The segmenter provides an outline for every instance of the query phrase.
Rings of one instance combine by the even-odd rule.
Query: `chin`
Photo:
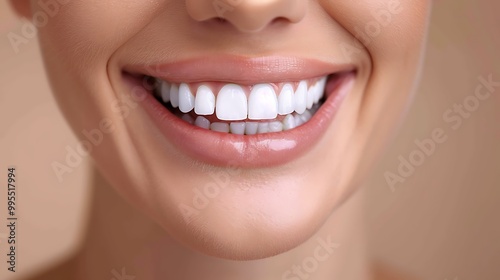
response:
[[[177,185],[171,188],[184,188],[189,191],[181,196],[176,197],[175,214],[166,209],[155,209],[165,215],[158,220],[171,235],[196,251],[221,258],[243,260],[266,258],[293,249],[311,237],[325,221],[331,213],[333,207],[341,203],[341,198],[332,193],[329,198],[322,195],[325,190],[337,187],[329,181],[311,180],[311,169],[299,174],[282,171],[280,175],[270,170],[265,176],[261,171],[242,171],[238,174],[212,173],[218,175],[206,177],[200,176],[195,184]],[[261,172],[260,176],[255,172]]]

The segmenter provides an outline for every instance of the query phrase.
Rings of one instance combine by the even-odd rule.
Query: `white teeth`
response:
[[[259,84],[254,86],[249,96],[248,101],[248,118],[252,120],[257,120],[276,119],[278,112],[278,101],[274,90],[272,86],[268,84]]]
[[[314,85],[309,87],[307,94],[307,99],[306,105],[307,109],[311,109],[313,105],[314,101],[314,95],[316,84]]]
[[[303,124],[304,122],[300,116],[301,115],[295,115],[294,117],[295,123],[295,127],[297,127]]]
[[[162,99],[164,103],[168,103],[170,100],[170,89],[171,87],[169,83],[163,81],[162,83],[161,81],[161,88],[160,90]]]
[[[210,125],[210,129],[213,131],[228,133],[229,133],[229,124],[220,122],[215,122]]]
[[[268,133],[269,131],[269,123],[267,122],[262,122],[258,123],[258,126],[257,133],[261,134],[264,133]]]
[[[322,93],[320,91],[320,87],[319,80],[316,84],[311,87],[308,93],[308,95],[310,91],[311,97],[311,107],[317,102],[316,99],[320,97],[318,96]],[[308,101],[309,103],[309,98]]]
[[[317,103],[323,97],[325,89],[327,78],[328,77],[322,77],[316,84],[316,86],[314,94],[314,103]]]
[[[279,121],[275,121],[270,123],[269,124],[269,132],[281,132],[283,129],[283,123]]]
[[[210,121],[204,117],[200,116],[199,115],[196,119],[194,124],[199,127],[207,129],[211,128],[210,127]]]
[[[194,107],[195,99],[188,85],[184,83],[182,83],[179,88],[179,108],[181,112],[186,113],[190,112]]]
[[[284,115],[291,114],[294,110],[294,93],[293,88],[291,84],[285,84],[282,89],[279,95],[278,100],[278,112],[280,115]]]
[[[293,115],[292,114],[288,114],[283,121],[283,130],[289,130],[295,128],[295,120]]]
[[[312,115],[307,109],[303,114],[299,114],[294,116],[295,122],[295,126],[297,127],[305,123],[311,119]]]
[[[304,123],[310,120],[312,116],[312,114],[308,111],[307,110],[302,114],[300,116],[302,119]]]
[[[243,122],[232,122],[230,125],[230,132],[234,134],[243,135],[245,132],[245,123]]]
[[[305,81],[301,81],[295,93],[294,99],[295,103],[295,111],[299,114],[301,114],[306,110],[307,106],[307,84]]]
[[[177,85],[172,85],[170,89],[170,102],[173,108],[177,108],[179,105],[179,90]]]
[[[247,112],[248,108],[246,95],[241,87],[237,85],[233,84],[228,84],[223,87],[220,91],[217,97],[216,104],[216,115],[218,119],[223,120],[231,121],[232,120],[243,120],[247,118]]]
[[[300,81],[295,92],[292,83],[283,84],[279,93],[275,92],[275,86],[271,84],[259,84],[252,86],[250,92],[245,93],[243,87],[236,84],[225,84],[216,95],[208,85],[200,85],[196,91],[196,96],[192,93],[188,83],[174,84],[159,80],[156,81],[160,86],[156,95],[165,103],[170,103],[173,108],[177,108],[185,114],[179,115],[184,121],[202,128],[222,132],[243,135],[252,135],[262,133],[278,132],[293,129],[309,121],[320,106],[319,102],[324,94],[327,77],[323,77],[308,87],[308,80]],[[214,115],[222,122],[211,123],[205,116]],[[194,109],[194,114],[198,115],[195,120],[189,113]],[[270,120],[257,122],[252,121],[240,122],[247,119],[252,120]],[[285,117],[280,121],[276,121],[278,114]]]
[[[246,122],[245,125],[245,134],[248,135],[252,135],[257,134],[258,128],[258,123],[256,122]]]
[[[211,115],[214,113],[215,109],[215,96],[210,88],[204,85],[201,85],[198,89],[196,94],[195,103],[195,113],[199,115]]]
[[[308,121],[312,116],[311,111],[307,110],[302,114],[295,113],[286,115],[282,121],[260,122],[233,122],[229,123],[223,122],[216,122],[212,123],[206,118],[202,116],[198,116],[195,121],[189,114],[183,114],[181,118],[185,121],[198,127],[214,131],[234,134],[239,135],[253,135],[257,134],[279,132],[289,130],[299,126]],[[314,112],[314,108],[311,110]]]

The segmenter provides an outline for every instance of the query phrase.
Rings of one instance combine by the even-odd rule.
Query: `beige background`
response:
[[[500,81],[500,1],[491,0],[436,0],[422,81],[408,116],[394,142],[361,191],[355,195],[365,196],[367,229],[373,256],[424,279],[449,280],[496,280],[500,278],[500,88],[471,115],[458,130],[452,130],[442,117],[444,112],[474,92],[479,76],[493,75],[493,80]],[[0,0],[0,187],[0,264],[0,279],[16,279],[6,269],[6,228],[4,224],[6,214],[5,183],[7,165],[17,165],[19,210],[18,241],[18,271],[15,276],[22,277],[63,258],[75,250],[83,227],[90,190],[85,175],[89,165],[85,162],[59,183],[51,168],[51,162],[64,160],[66,146],[75,146],[76,142],[54,103],[44,74],[36,39],[21,47],[17,55],[6,38],[9,32],[19,32],[24,22],[14,17],[4,0]],[[438,146],[435,153],[426,159],[404,183],[397,185],[393,193],[384,178],[385,171],[396,172],[399,154],[406,158],[416,147],[413,140],[427,138],[435,128],[443,128],[449,139]]]

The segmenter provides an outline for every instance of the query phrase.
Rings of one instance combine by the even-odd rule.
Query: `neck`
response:
[[[340,279],[368,279],[369,265],[364,244],[361,196],[356,195],[336,211],[318,232],[302,245],[288,252],[266,259],[250,261],[230,261],[207,256],[193,251],[174,241],[160,227],[122,199],[96,171],[95,171],[93,200],[88,227],[82,249],[77,258],[78,275],[77,279],[107,279],[126,280],[139,279],[143,280],[164,279],[216,279],[220,280],[249,279],[281,279],[298,280],[307,279],[311,280]]]

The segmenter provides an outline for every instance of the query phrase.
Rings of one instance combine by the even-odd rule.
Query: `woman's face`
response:
[[[54,0],[52,6],[42,7],[35,0],[31,2],[35,23],[41,23],[41,13],[48,15],[48,21],[39,27],[40,41],[49,77],[56,97],[72,128],[82,140],[74,149],[84,155],[88,150],[100,170],[117,191],[156,220],[173,237],[192,248],[214,256],[236,259],[262,258],[292,249],[313,235],[332,212],[353,192],[396,126],[411,96],[419,69],[431,2],[421,0],[265,0],[132,0],[128,1]],[[57,176],[64,180],[69,170],[54,167]]]

